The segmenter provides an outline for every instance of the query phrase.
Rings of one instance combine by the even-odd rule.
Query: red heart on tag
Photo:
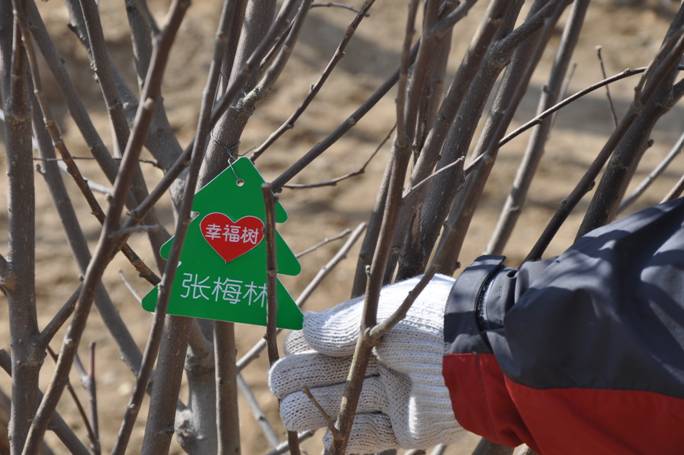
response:
[[[219,212],[215,212],[207,215],[201,220],[200,227],[202,234],[211,247],[223,258],[226,263],[231,261],[239,257],[253,249],[261,242],[264,236],[264,227],[263,223],[259,218],[252,216],[245,216],[236,221],[231,220],[227,215]]]

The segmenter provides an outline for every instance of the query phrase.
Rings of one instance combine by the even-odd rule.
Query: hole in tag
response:
[[[245,181],[243,179],[239,178],[236,181],[236,185],[239,187],[243,187],[245,183]]]

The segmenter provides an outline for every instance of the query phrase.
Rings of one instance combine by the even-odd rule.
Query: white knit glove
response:
[[[348,447],[349,453],[364,453],[399,447],[406,448],[426,448],[437,444],[453,442],[462,430],[454,418],[449,395],[442,376],[442,358],[444,350],[443,331],[444,308],[454,280],[450,277],[437,274],[420,294],[405,318],[388,333],[374,350],[374,356],[367,370]],[[329,416],[335,417],[339,409],[340,400],[358,336],[363,302],[359,297],[322,312],[306,312],[302,332],[293,332],[286,342],[287,355],[275,364],[269,374],[269,387],[281,401],[280,412],[285,425],[291,432],[327,427],[325,417],[302,391],[307,386]],[[380,295],[378,321],[389,317],[418,282],[418,277],[384,287]],[[330,433],[326,433],[325,444],[329,447],[332,441]]]

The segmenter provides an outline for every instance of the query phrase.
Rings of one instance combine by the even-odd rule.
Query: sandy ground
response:
[[[267,179],[275,176],[347,116],[397,66],[405,12],[401,0],[378,0],[370,18],[364,21],[335,73],[295,128],[278,141],[257,165]],[[574,185],[603,144],[612,127],[604,92],[596,92],[560,112],[526,209],[506,251],[512,263],[521,260],[562,198]],[[609,73],[647,64],[658,46],[668,21],[650,8],[615,7],[612,2],[598,0],[591,6],[574,60],[577,66],[569,91],[580,89],[601,77],[594,47],[602,45]],[[282,193],[282,201],[291,218],[279,229],[294,251],[300,251],[325,237],[367,220],[389,152],[386,147],[368,167],[364,175],[334,187]],[[270,97],[258,108],[243,137],[241,152],[258,144],[293,111],[331,55],[352,16],[350,12],[319,7],[310,13],[291,62]],[[179,41],[174,48],[163,89],[171,122],[183,144],[187,143],[195,128],[201,90],[205,82],[220,1],[195,1],[181,29]],[[42,326],[75,288],[79,275],[42,177],[37,172],[37,283],[39,322]],[[111,448],[134,378],[125,367],[97,312],[93,312],[82,342],[82,357],[91,342],[97,342],[100,418],[103,448]],[[355,128],[295,180],[303,183],[340,175],[355,169],[364,161],[394,122],[394,99],[388,95]],[[460,260],[465,265],[482,251],[492,231],[528,138],[524,135],[504,147],[488,185]],[[83,51],[66,26],[67,13],[61,3],[54,0],[39,6],[105,141],[112,142],[106,114]],[[140,347],[144,345],[152,317],[142,310],[119,278],[119,270],[131,281],[141,295],[149,289],[123,257],[116,257],[105,275],[105,285]],[[117,66],[134,82],[123,2],[101,2],[104,28]],[[660,121],[653,135],[654,142],[641,163],[638,174],[641,178],[663,158],[681,131],[682,107],[677,107]],[[327,308],[348,297],[356,256],[352,254],[328,278],[310,300],[308,309]],[[513,127],[532,117],[560,37],[557,33],[533,79],[533,83],[516,116]],[[303,258],[301,276],[282,279],[295,296],[337,249],[338,242]],[[87,156],[88,150],[67,113],[58,89],[47,82],[47,90],[56,112],[60,114],[66,140],[74,155]],[[265,386],[267,363],[262,357],[243,372],[269,416],[276,419],[276,402]],[[268,447],[245,403],[241,402],[240,420],[244,454],[262,453]],[[455,31],[450,69],[453,73],[487,2],[481,2]],[[638,208],[657,202],[684,171],[684,161],[678,158],[640,201]],[[92,248],[100,230],[71,182],[65,178]],[[547,253],[556,255],[570,244],[580,218],[575,213],[562,230]],[[611,87],[619,114],[629,106],[635,79]],[[85,431],[70,398],[65,394],[58,409],[70,424],[85,439]],[[262,328],[238,326],[239,352],[244,352],[264,334]],[[145,402],[129,451],[138,452],[148,409]],[[3,197],[0,203],[0,244],[6,244],[7,204]],[[105,184],[105,178],[92,162],[81,162],[82,169],[94,180]],[[151,264],[152,255],[145,238],[141,234],[131,241]],[[169,230],[173,231],[173,216],[165,200],[158,212]],[[461,445],[450,449],[451,453],[467,453],[477,439],[466,434]],[[161,177],[159,169],[142,164],[151,184]],[[0,346],[9,346],[7,324],[0,325]],[[309,453],[319,452],[319,436],[303,445]],[[41,382],[47,386],[52,364],[47,359]],[[7,321],[7,306],[0,303],[0,319]],[[2,374],[0,388],[8,393],[9,381]],[[2,192],[7,192],[6,176],[2,173]],[[172,453],[182,452],[174,439]],[[87,398],[80,386],[75,386],[81,398]],[[162,12],[165,1],[154,4]],[[0,165],[4,168],[5,156],[0,154]],[[586,197],[577,213],[586,207]],[[75,373],[71,382],[79,383]]]

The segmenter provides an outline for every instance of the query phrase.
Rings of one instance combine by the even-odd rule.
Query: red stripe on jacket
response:
[[[443,373],[450,395],[455,417],[463,428],[483,436],[493,442],[513,446],[525,443],[543,455],[568,454],[684,454],[684,400],[657,393],[642,391],[578,388],[554,388],[538,389],[515,383],[502,373],[493,354],[462,353],[445,355],[443,361]]]

